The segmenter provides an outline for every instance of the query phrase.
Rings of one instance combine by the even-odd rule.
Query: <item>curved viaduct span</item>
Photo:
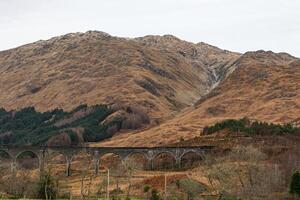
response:
[[[147,162],[150,170],[154,169],[153,168],[153,161],[159,154],[166,153],[173,157],[175,161],[177,167],[180,167],[183,156],[191,152],[195,154],[200,157],[211,150],[213,146],[187,147],[96,147],[60,146],[0,146],[0,152],[4,153],[10,159],[11,165],[11,169],[14,173],[17,169],[17,159],[22,155],[29,152],[35,155],[38,159],[40,172],[44,169],[44,165],[46,161],[46,157],[54,153],[58,153],[63,155],[66,161],[66,175],[69,176],[71,175],[71,162],[73,157],[78,154],[84,152],[90,154],[93,160],[95,173],[98,174],[100,162],[100,159],[103,155],[112,153],[118,155],[121,159],[122,163],[126,161],[131,155],[135,154],[139,154],[143,155]]]

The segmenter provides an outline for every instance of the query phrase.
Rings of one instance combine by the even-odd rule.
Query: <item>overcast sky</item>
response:
[[[42,39],[48,39],[55,36],[71,32],[84,32],[88,30],[96,30],[103,31],[115,36],[136,37],[152,34],[156,35],[171,34],[188,41],[197,42],[202,41],[229,50],[241,52],[263,49],[278,52],[287,52],[300,58],[300,0],[25,0],[0,0],[0,50],[4,50]]]

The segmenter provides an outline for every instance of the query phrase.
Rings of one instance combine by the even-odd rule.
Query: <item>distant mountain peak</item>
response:
[[[297,58],[287,53],[276,53],[272,51],[259,50],[257,51],[249,51],[242,55],[240,59],[240,60],[259,63],[279,64],[286,64],[286,62],[291,62],[297,59]]]

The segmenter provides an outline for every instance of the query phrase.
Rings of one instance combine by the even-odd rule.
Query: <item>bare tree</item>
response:
[[[143,164],[141,163],[139,164],[129,159],[126,159],[123,163],[125,169],[125,173],[127,178],[128,185],[126,195],[127,200],[130,196],[131,189],[132,185],[132,177],[135,170],[138,165]]]
[[[223,194],[228,194],[246,199],[255,197],[260,197],[266,199],[271,198],[270,194],[280,190],[282,186],[282,181],[283,175],[278,166],[278,165],[266,162],[266,155],[252,146],[237,146],[226,156],[219,157],[207,162],[209,164],[205,169],[207,178],[212,188],[216,193]]]
[[[91,188],[93,180],[93,175],[90,169],[92,165],[92,160],[89,156],[87,159],[87,162],[84,163],[84,167],[82,171],[81,170],[80,189],[81,199],[89,199],[89,198],[91,194]]]

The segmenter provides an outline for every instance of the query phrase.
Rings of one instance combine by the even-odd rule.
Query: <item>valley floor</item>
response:
[[[159,157],[157,166],[165,170],[147,171],[140,168],[143,161],[136,157],[136,161],[132,161],[130,166],[123,168],[121,163],[115,162],[116,157],[109,157],[105,158],[104,166],[110,169],[109,189],[111,198],[115,198],[119,197],[124,198],[128,195],[132,198],[136,198],[147,199],[148,193],[144,191],[146,186],[157,190],[162,199],[165,195],[165,187],[167,191],[167,199],[177,198],[178,199],[199,198],[204,199],[218,195],[223,194],[236,197],[242,197],[246,199],[284,199],[289,198],[288,189],[292,174],[299,169],[300,157],[300,136],[295,135],[275,136],[263,136],[247,137],[239,135],[229,135],[225,133],[220,133],[212,135],[200,137],[174,144],[180,146],[215,145],[215,151],[211,154],[203,156],[201,160],[195,160],[192,156],[185,160],[190,165],[189,169],[176,171],[170,168],[174,165],[174,161],[166,156]],[[55,163],[49,167],[53,177],[58,183],[60,196],[76,199],[83,197],[96,197],[105,198],[107,194],[107,170],[103,167],[99,175],[95,176],[92,165],[87,165],[84,155],[76,157],[72,162],[72,174],[69,178],[65,176],[65,164],[59,157],[55,158]],[[6,174],[2,174],[1,183],[1,189],[14,186],[20,188],[22,184],[29,185],[38,179],[38,169],[33,170],[20,170],[17,175],[17,179],[5,178]],[[187,161],[190,159],[194,162]],[[30,188],[24,187],[25,190]],[[9,181],[13,181],[9,185]]]

